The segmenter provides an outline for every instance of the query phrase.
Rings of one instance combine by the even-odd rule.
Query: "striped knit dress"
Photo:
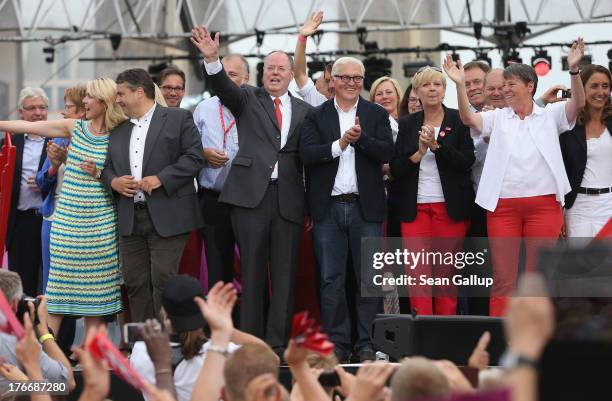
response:
[[[99,170],[102,168],[106,157],[109,135],[94,136],[88,129],[88,122],[77,121],[73,132],[65,170],[64,180],[51,229],[50,242],[50,268],[46,294],[48,301],[48,312],[54,314],[80,316],[102,316],[113,315],[121,311],[116,223],[117,219],[115,207],[109,194],[100,181],[90,176],[80,168],[80,164],[87,159],[92,159]]]

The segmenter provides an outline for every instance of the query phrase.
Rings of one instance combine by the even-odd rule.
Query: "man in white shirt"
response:
[[[193,180],[203,166],[202,146],[199,134],[190,112],[179,108],[167,108],[155,103],[155,89],[151,78],[142,68],[123,71],[117,78],[117,102],[130,118],[115,128],[109,138],[108,153],[101,179],[117,201],[119,246],[122,263],[122,274],[128,291],[132,320],[139,321],[156,317],[161,309],[161,296],[167,279],[177,273],[180,260],[189,232],[202,226],[197,196]]]
[[[264,339],[281,358],[286,346],[291,325],[293,296],[301,230],[304,220],[305,205],[304,182],[302,163],[298,155],[302,121],[311,106],[289,94],[288,88],[293,76],[293,58],[283,51],[272,51],[264,60],[262,89],[246,85],[239,88],[229,78],[219,60],[219,33],[213,39],[205,27],[193,29],[192,41],[204,57],[204,71],[211,86],[226,107],[236,116],[239,135],[239,148],[218,200],[232,205],[231,216],[232,224],[240,249],[242,282],[241,329]],[[272,289],[267,314],[265,303],[268,270]]]
[[[336,346],[335,351],[339,360],[346,361],[352,351],[356,361],[373,360],[374,356],[369,337],[369,328],[377,313],[382,311],[382,298],[357,296],[357,343],[352,347],[350,321],[345,292],[347,258],[350,252],[356,277],[361,287],[371,280],[361,275],[368,270],[361,268],[361,239],[367,237],[381,237],[385,211],[385,199],[382,166],[393,153],[393,143],[388,114],[382,107],[360,97],[365,70],[360,60],[344,56],[336,61],[332,69],[336,96],[309,112],[305,120],[300,148],[300,154],[307,171],[307,194],[313,221],[313,246],[321,274],[321,308],[323,328]]]

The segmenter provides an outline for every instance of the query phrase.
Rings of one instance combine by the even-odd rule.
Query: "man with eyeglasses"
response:
[[[357,313],[357,339],[353,348],[351,338],[351,327],[345,292],[347,257],[350,253],[358,289],[370,280],[362,275],[361,262],[361,238],[382,236],[382,223],[385,216],[385,198],[382,168],[393,153],[393,142],[388,113],[380,106],[359,97],[363,84],[365,69],[361,61],[351,57],[342,57],[335,62],[332,68],[335,96],[309,112],[304,122],[300,147],[300,155],[306,168],[307,178],[307,197],[313,221],[313,245],[320,271],[322,327],[336,346],[334,351],[340,361],[346,362],[353,351],[353,360],[360,362],[376,359],[369,337],[370,326],[377,313],[382,312],[382,302],[380,297],[365,297],[358,293],[356,301]]]
[[[185,92],[185,74],[182,70],[175,66],[170,66],[160,72],[160,76],[161,90],[168,107],[180,107],[181,102]]]
[[[232,205],[231,218],[241,255],[242,296],[240,316],[241,329],[264,339],[279,356],[283,355],[291,325],[294,286],[297,266],[301,229],[304,221],[305,203],[303,168],[298,154],[302,121],[311,106],[289,94],[288,88],[293,76],[293,57],[282,51],[273,51],[264,58],[262,89],[246,85],[238,87],[228,76],[219,59],[219,32],[212,38],[206,27],[196,27],[192,32],[192,41],[204,57],[204,71],[211,86],[222,102],[234,114],[239,134],[239,150],[231,164],[231,168],[218,200]],[[267,313],[265,303],[268,272],[270,278],[271,296]]]
[[[35,296],[39,294],[38,289],[42,258],[41,253],[41,234],[42,218],[39,212],[43,197],[35,179],[37,171],[42,167],[46,156],[46,140],[39,136],[26,133],[15,133],[12,137],[13,144],[16,148],[16,157],[13,181],[11,204],[7,228],[6,241],[9,269],[18,273],[21,278],[25,294]],[[33,122],[47,120],[48,102],[47,96],[43,89],[38,87],[26,87],[21,90],[19,98],[19,113],[22,120]]]

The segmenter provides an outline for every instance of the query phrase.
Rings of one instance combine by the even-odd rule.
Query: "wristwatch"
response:
[[[500,363],[501,367],[507,370],[515,369],[521,367],[527,366],[537,370],[539,366],[538,361],[532,358],[524,356],[512,351],[507,350],[500,358]]]

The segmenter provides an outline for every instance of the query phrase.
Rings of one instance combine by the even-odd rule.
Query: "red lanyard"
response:
[[[235,124],[235,119],[233,119],[228,127],[226,129],[223,113],[222,105],[220,101],[219,102],[219,113],[221,125],[224,132],[223,133],[223,148],[225,151],[226,147],[226,142],[228,132],[232,129]]]

